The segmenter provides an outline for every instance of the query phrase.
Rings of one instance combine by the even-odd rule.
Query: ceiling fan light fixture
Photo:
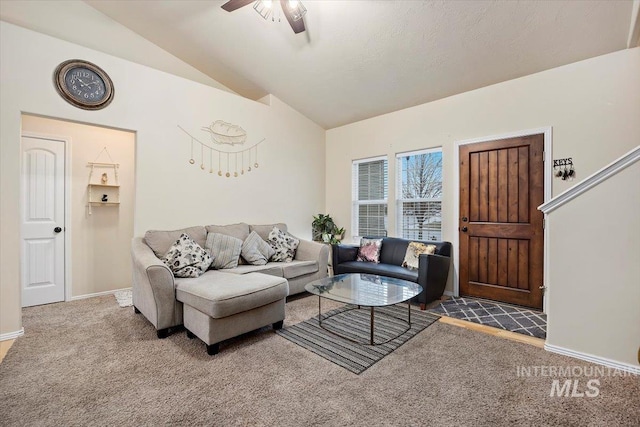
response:
[[[297,21],[303,18],[304,15],[306,14],[307,10],[301,2],[297,0],[289,0],[288,2],[289,8],[292,14],[293,21]]]
[[[272,8],[272,0],[259,0],[254,3],[253,9],[262,17],[262,18],[266,20],[270,15],[272,11],[271,6]]]

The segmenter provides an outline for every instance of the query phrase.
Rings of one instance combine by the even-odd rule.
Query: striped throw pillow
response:
[[[227,269],[237,267],[242,247],[242,240],[231,236],[217,233],[208,233],[205,248],[211,255],[214,259],[214,260],[210,267],[217,269]]]

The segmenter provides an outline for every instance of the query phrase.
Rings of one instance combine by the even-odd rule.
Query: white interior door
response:
[[[65,289],[64,276],[65,240],[64,236],[65,176],[65,145],[63,141],[23,136],[21,141],[22,173],[21,265],[22,303],[23,307],[64,301]]]

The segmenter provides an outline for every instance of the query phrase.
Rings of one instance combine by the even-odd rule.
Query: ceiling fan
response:
[[[295,34],[305,31],[303,16],[306,12],[306,8],[297,0],[279,0],[283,12]],[[220,7],[226,11],[231,12],[247,5],[254,2],[254,8],[265,20],[270,12],[273,1],[271,0],[229,0]]]

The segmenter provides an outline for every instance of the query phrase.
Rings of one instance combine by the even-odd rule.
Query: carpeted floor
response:
[[[225,343],[217,356],[209,357],[202,342],[188,339],[183,331],[159,341],[152,326],[130,308],[119,308],[111,295],[83,300],[24,309],[25,336],[17,340],[0,366],[0,426],[52,426],[99,425],[140,426],[173,425],[347,426],[352,425],[377,426],[463,425],[484,426],[516,425],[635,426],[640,425],[640,380],[636,377],[601,377],[598,397],[550,397],[552,377],[518,377],[519,366],[594,366],[531,346],[436,322],[360,375],[353,374],[265,329]],[[298,323],[316,314],[317,300],[308,296],[288,302],[286,325]],[[338,307],[327,304],[326,310]]]

